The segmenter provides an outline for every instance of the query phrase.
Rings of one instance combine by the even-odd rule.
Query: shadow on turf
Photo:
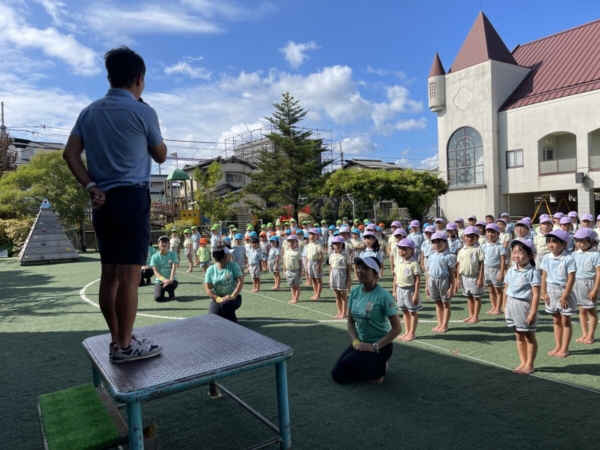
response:
[[[330,371],[337,358],[350,342],[348,334],[343,328],[321,324],[303,324],[243,323],[247,327],[293,347],[295,355],[287,362],[293,448],[336,450],[397,447],[399,442],[408,442],[410,450],[459,448],[463,450],[478,449],[502,449],[520,446],[526,441],[528,450],[574,448],[589,448],[589,436],[585,433],[566,432],[571,417],[578,416],[578,426],[593,429],[597,423],[597,404],[589,401],[590,393],[532,377],[515,376],[509,371],[414,346],[395,344],[389,371],[383,384],[359,383],[348,385],[337,385],[330,379]],[[36,408],[37,397],[41,394],[79,385],[91,381],[90,364],[81,347],[81,341],[103,331],[51,332],[24,333],[14,330],[0,334],[3,358],[1,373],[4,384],[11,387],[3,392],[3,401],[12,407],[0,409],[0,448],[39,448],[41,444]],[[196,449],[200,446],[214,450],[246,447],[271,436],[270,432],[228,399],[210,400],[204,387],[159,399],[143,405],[143,421],[156,420],[163,448]],[[274,367],[267,367],[222,380],[224,385],[269,419],[277,422]],[[500,420],[509,433],[497,434],[494,424]],[[490,380],[502,388],[490,390]],[[394,423],[403,423],[390,435]],[[557,402],[567,394],[570,402]],[[594,368],[583,365],[582,373]],[[545,438],[532,440],[531,435]],[[158,343],[161,336],[152,336]]]
[[[578,375],[587,375],[600,376],[600,366],[597,364],[574,364],[561,367],[536,367],[536,372],[547,373],[566,373]],[[570,354],[573,355],[574,351],[570,351]],[[600,354],[600,351],[594,353],[596,354]]]

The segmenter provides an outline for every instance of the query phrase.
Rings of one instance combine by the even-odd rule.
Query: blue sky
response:
[[[260,1],[198,0],[146,1],[0,0],[0,100],[6,103],[5,119],[13,137],[64,143],[80,110],[93,100],[104,95],[108,86],[102,58],[106,50],[126,43],[144,57],[147,68],[145,100],[157,110],[165,139],[210,142],[206,144],[167,141],[170,153],[177,152],[179,158],[210,158],[230,150],[235,136],[238,143],[249,138],[248,132],[264,126],[282,92],[289,91],[309,112],[302,125],[332,131],[322,136],[331,139],[336,159],[341,145],[346,158],[358,157],[377,158],[407,166],[427,168],[437,164],[437,117],[427,109],[427,76],[436,50],[447,71],[483,5],[483,10],[509,48],[553,34],[600,18],[600,3],[596,1],[520,0],[390,1]],[[168,160],[166,170],[175,165],[175,160]]]

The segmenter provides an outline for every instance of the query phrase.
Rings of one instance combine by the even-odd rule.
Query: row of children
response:
[[[421,247],[420,265],[413,239],[404,239],[397,242],[398,252],[392,262],[394,269],[394,295],[404,315],[406,333],[399,339],[410,340],[415,339],[418,312],[422,307],[418,294],[422,275],[424,272],[426,295],[435,301],[438,324],[432,331],[442,333],[447,332],[451,312],[450,301],[460,285],[468,301],[469,317],[463,320],[468,323],[478,323],[484,286],[489,286],[492,308],[487,313],[496,314],[504,312],[507,325],[515,329],[518,351],[521,363],[514,371],[526,374],[533,373],[537,346],[535,332],[538,319],[538,305],[541,298],[545,304],[545,311],[553,316],[555,348],[547,353],[552,356],[568,357],[572,331],[571,319],[579,304],[582,335],[576,342],[587,344],[593,343],[598,320],[596,306],[600,282],[600,254],[596,251],[598,235],[592,228],[592,217],[584,214],[576,232],[572,232],[574,214],[562,217],[541,216],[538,232],[532,229],[530,220],[525,217],[515,224],[516,240],[501,225],[508,225],[504,220],[494,221],[490,215],[482,233],[475,218],[474,224],[462,229],[462,239],[457,236],[462,219],[446,225],[442,219],[435,219],[436,228],[428,226],[424,231],[425,239]]]

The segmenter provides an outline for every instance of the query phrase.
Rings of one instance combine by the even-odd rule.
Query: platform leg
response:
[[[130,450],[144,450],[144,441],[142,423],[141,406],[141,402],[134,402],[132,403],[127,403],[127,409],[129,433],[129,442]]]
[[[101,379],[99,374],[95,366],[93,365],[92,364],[92,369],[93,383],[95,387],[99,387],[101,383]]]
[[[291,449],[291,439],[290,422],[288,396],[287,378],[286,367],[286,362],[283,361],[276,364],[277,399],[279,418],[279,427],[281,440],[280,447],[283,450],[287,450]]]

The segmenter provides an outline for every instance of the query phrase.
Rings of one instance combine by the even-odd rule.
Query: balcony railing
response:
[[[576,172],[577,162],[576,158],[568,158],[564,159],[559,159],[547,161],[539,161],[539,175],[548,175],[562,173],[572,173]]]

